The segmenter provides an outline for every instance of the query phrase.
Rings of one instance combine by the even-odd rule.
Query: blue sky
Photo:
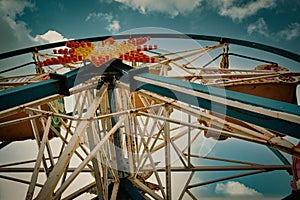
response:
[[[300,54],[300,49],[299,45],[294,45],[300,43],[300,15],[298,14],[300,6],[300,0],[255,0],[251,1],[231,0],[189,0],[185,1],[177,0],[155,0],[151,1],[145,0],[91,0],[82,2],[77,0],[67,0],[63,1],[59,0],[47,1],[32,1],[1,0],[1,36],[2,34],[0,52],[2,52],[20,48],[38,43],[43,43],[57,40],[63,38],[78,38],[103,35],[109,35],[135,28],[142,27],[160,27],[167,28],[184,33],[204,34],[243,39],[262,43],[286,49]]]
[[[161,27],[184,33],[200,34],[235,38],[262,43],[294,52],[300,55],[300,0],[294,0],[168,0],[89,0],[85,1],[73,0],[61,0],[41,1],[25,0],[21,1],[13,0],[0,0],[0,53],[35,45],[58,41],[64,39],[72,39],[105,35],[111,35],[126,31],[130,29],[146,27]],[[233,183],[227,182],[210,186],[204,194],[209,197],[216,195],[218,197],[231,197],[233,190],[240,189],[247,194],[262,197],[284,196],[289,193],[289,176],[284,172],[270,172],[271,176],[267,175],[257,175],[253,178],[235,179]],[[264,148],[258,147],[257,152],[266,151],[265,157],[261,157],[262,161],[268,158],[270,163],[275,163],[279,161]],[[233,141],[233,145],[244,145],[250,152],[252,147]],[[283,185],[279,184],[269,185],[281,181],[287,184]]]

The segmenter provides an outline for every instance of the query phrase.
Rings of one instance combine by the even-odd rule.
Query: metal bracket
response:
[[[68,96],[70,95],[68,83],[68,80],[66,76],[61,74],[51,73],[50,74],[50,78],[55,80],[59,80],[59,94],[63,95]]]
[[[149,67],[141,67],[143,68],[133,69],[128,72],[128,77],[129,81],[128,79],[130,90],[130,92],[133,92],[138,89],[137,82],[134,78],[135,75],[146,73],[149,73]]]

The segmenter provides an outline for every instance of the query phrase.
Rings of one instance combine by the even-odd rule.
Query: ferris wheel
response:
[[[0,162],[0,179],[14,183],[16,188],[23,184],[24,195],[19,198],[40,200],[47,199],[179,199],[198,199],[201,188],[211,184],[278,170],[291,172],[291,164],[285,155],[300,157],[300,148],[295,146],[290,140],[299,141],[300,119],[300,108],[296,104],[296,88],[300,80],[300,73],[289,71],[287,66],[282,67],[280,63],[271,59],[231,52],[235,47],[269,52],[289,59],[299,66],[300,56],[287,51],[256,43],[236,39],[199,35],[186,35],[175,33],[136,33],[102,37],[88,38],[44,45],[1,54],[1,60],[12,58],[17,60],[17,56],[30,53],[33,61],[3,70],[1,74],[26,67],[34,66],[36,73],[0,77],[1,88],[0,135],[2,156],[9,152],[11,144],[17,148],[19,144],[28,141],[35,147],[30,153],[33,158],[26,160],[12,157],[9,162]],[[262,158],[257,162],[250,158],[244,148],[248,145],[252,148],[258,148],[279,159],[277,164],[264,163]],[[235,64],[243,65],[256,63],[251,69]],[[26,178],[17,177],[12,174],[27,174]],[[208,173],[205,179],[199,179],[202,173]],[[199,41],[204,41],[207,46],[200,46]],[[220,151],[228,151],[233,154],[221,154]],[[224,172],[221,177],[212,174]],[[261,153],[253,151],[257,158]],[[242,157],[232,152],[241,152]]]

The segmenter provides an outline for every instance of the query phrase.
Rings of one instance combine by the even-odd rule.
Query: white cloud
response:
[[[95,21],[105,19],[103,20],[109,21],[109,22],[113,20],[113,18],[112,14],[104,13],[100,13],[102,12],[97,13],[93,12],[94,13],[88,13],[90,14],[86,17],[85,21]]]
[[[102,3],[112,3],[114,1],[112,0],[98,0]]]
[[[298,23],[291,23],[287,28],[278,32],[277,35],[282,38],[286,40],[291,40],[295,38],[300,36],[300,24]]]
[[[0,3],[0,13],[2,14],[0,17],[1,36],[0,39],[0,52],[4,52],[36,45],[46,43],[59,41],[66,40],[61,34],[55,31],[51,30],[47,31],[45,34],[41,35],[32,36],[31,31],[27,26],[27,24],[23,21],[16,21],[17,16],[21,16],[26,8],[33,9],[34,5],[27,1],[9,0],[2,0]]]
[[[66,38],[61,34],[53,30],[50,30],[45,33],[46,34],[40,35],[36,35],[34,39],[34,41],[36,41],[40,43],[42,42],[43,43],[51,43],[56,42],[69,40]]]
[[[263,0],[249,1],[248,0],[246,4],[240,4],[238,0],[210,0],[209,3],[218,10],[219,15],[224,16],[230,17],[234,20],[236,20],[240,21],[247,17],[255,15],[257,12],[263,9],[270,9],[276,7],[276,0]]]
[[[22,15],[25,9],[34,9],[34,5],[26,1],[8,0],[2,0],[0,3],[0,25],[1,29],[0,46],[0,53],[2,53],[10,51],[52,42],[64,40],[66,39],[59,33],[55,31],[51,30],[48,31],[44,34],[40,35],[32,36],[31,31],[27,25],[24,21],[18,21],[16,17]],[[7,69],[10,67],[33,61],[31,54],[25,54],[12,59],[4,59],[0,60],[1,66],[6,66],[2,69]],[[35,69],[34,65],[32,66],[28,66],[6,73],[6,75],[11,76],[17,74],[23,74],[34,73]]]
[[[239,182],[230,181],[224,184],[222,183],[218,183],[216,186],[215,191],[218,195],[219,194],[232,197],[257,197],[262,196],[262,194],[251,188],[250,188]]]
[[[105,28],[110,32],[115,33],[119,31],[120,30],[120,26],[119,21],[115,20],[114,20]]]
[[[96,20],[104,21],[108,24],[105,29],[112,33],[115,33],[119,31],[121,27],[120,24],[120,22],[118,20],[114,19],[113,15],[110,13],[100,13],[102,12],[97,13],[93,12],[94,13],[88,13],[90,14],[86,17],[85,21],[98,21]]]
[[[145,14],[149,12],[157,12],[166,13],[170,15],[172,17],[174,17],[181,13],[182,14],[186,12],[189,12],[193,10],[198,6],[200,5],[203,0],[184,0],[186,1],[180,0],[114,0],[125,5],[133,9],[138,10],[142,13]]]
[[[247,31],[250,34],[255,33],[255,32],[265,36],[268,37],[269,35],[269,33],[268,26],[263,18],[259,18],[256,22],[253,23],[248,26]]]
[[[0,1],[0,14],[1,12],[0,21],[1,32],[0,43],[1,43],[0,47],[0,51],[3,52],[19,48],[23,46],[28,46],[32,38],[30,35],[30,31],[27,27],[26,23],[25,23],[21,21],[16,21],[16,17],[22,15],[24,11],[25,8],[32,8],[35,6],[34,5],[26,1],[8,0],[2,0],[4,1]]]
[[[282,39],[287,40],[291,40],[300,36],[300,24],[295,22],[290,24],[285,28],[284,29],[277,32],[270,32],[268,25],[264,19],[263,18],[259,18],[257,21],[248,25],[247,30],[248,34],[252,34],[257,33],[266,37],[270,37],[276,40],[279,38]]]
[[[1,1],[0,2],[0,8],[2,13],[6,16],[13,19],[18,15],[22,15],[24,11],[24,8],[28,7],[29,8],[33,8],[34,6],[33,4],[27,1],[9,0],[3,0]]]

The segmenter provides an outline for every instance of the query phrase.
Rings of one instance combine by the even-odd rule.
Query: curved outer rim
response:
[[[130,37],[141,37],[147,35],[151,36],[153,38],[170,38],[185,39],[189,38],[197,40],[215,41],[223,43],[229,43],[252,48],[261,50],[282,56],[290,59],[299,63],[300,63],[300,55],[295,53],[278,48],[263,44],[244,40],[229,38],[217,36],[213,36],[193,34],[180,34],[158,33],[149,33],[147,34],[128,34],[124,35],[106,36],[91,37],[78,39],[74,40],[68,40],[71,41],[88,41],[92,42],[101,41],[106,39],[110,37],[117,39],[126,39]],[[0,54],[0,59],[7,58],[32,52],[36,49],[39,50],[43,50],[57,47],[64,46],[66,41],[60,41],[62,42],[51,43],[43,45],[35,46],[21,49],[7,52]]]

